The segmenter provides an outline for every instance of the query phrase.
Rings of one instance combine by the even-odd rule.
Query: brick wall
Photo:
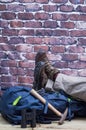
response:
[[[50,60],[53,65],[61,70],[61,72],[71,75],[86,76],[86,0],[0,0],[0,74],[1,72],[0,79],[0,86],[3,88],[10,86],[19,85],[28,85],[32,86],[34,78],[33,73],[35,65],[34,59],[37,52],[40,48],[44,49],[47,53]]]

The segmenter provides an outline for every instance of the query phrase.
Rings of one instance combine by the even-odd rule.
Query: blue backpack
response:
[[[30,90],[31,92],[31,88],[23,86],[15,86],[7,89],[2,96],[0,102],[0,111],[2,115],[3,116],[11,123],[16,124],[20,124],[21,122],[21,110],[26,109],[29,111],[33,109],[36,109],[36,121],[40,123],[45,123],[49,121],[59,120],[59,117],[53,113],[49,108],[48,110],[47,104],[47,102],[45,106],[39,99],[38,99],[32,95],[31,96]],[[68,111],[66,119],[70,120],[75,117],[78,116],[82,117],[86,117],[86,102],[81,101],[77,101],[77,100],[71,98],[62,91],[60,92],[47,92],[43,89],[41,89],[38,93],[43,97],[47,100],[46,101],[53,105],[56,109],[63,113],[67,107],[68,109]]]

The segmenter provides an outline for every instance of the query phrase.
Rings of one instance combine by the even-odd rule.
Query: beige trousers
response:
[[[57,77],[56,78],[55,82],[53,82],[53,81],[49,79],[45,87],[45,89],[48,89],[56,91],[62,90],[68,94],[69,95],[76,99],[77,99],[81,100],[86,101],[86,77],[78,77],[70,76],[63,74],[59,73]]]

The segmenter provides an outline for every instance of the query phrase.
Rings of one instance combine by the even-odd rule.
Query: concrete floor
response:
[[[37,126],[33,129],[36,130],[86,130],[86,118],[81,118],[83,119],[80,118],[78,119],[74,119],[71,121],[65,121],[63,125],[57,125],[59,124],[55,121],[56,122],[52,122],[52,124],[37,124]],[[21,126],[19,125],[15,125],[9,124],[6,120],[5,121],[1,115],[0,116],[0,130],[7,130],[5,129],[10,130],[17,130],[15,129],[20,130],[24,129],[27,130],[32,130],[32,128],[28,125],[27,124],[27,128],[21,128]]]

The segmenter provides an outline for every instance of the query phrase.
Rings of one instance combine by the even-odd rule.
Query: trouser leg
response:
[[[76,76],[78,77],[73,76],[69,76],[64,74],[59,73],[57,77],[56,78],[55,82],[49,79],[48,80],[48,81],[45,87],[46,90],[55,91],[63,90],[64,92],[76,99],[86,101],[86,77],[80,77]]]
[[[77,99],[82,99],[80,100],[86,101],[86,77],[80,77],[76,76],[78,77],[72,76],[71,76],[63,74],[59,73],[61,74],[58,74],[58,76],[56,78],[54,85],[52,86],[54,90],[58,91],[59,90],[61,89],[62,90],[68,94],[69,95]]]

